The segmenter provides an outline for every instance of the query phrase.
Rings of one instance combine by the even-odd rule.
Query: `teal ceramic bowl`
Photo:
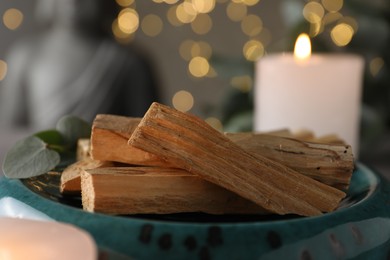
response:
[[[62,198],[58,193],[56,185],[52,185],[42,179],[21,181],[3,178],[0,182],[0,198],[8,196],[22,201],[56,220],[73,224],[89,232],[94,238],[99,247],[133,259],[299,259],[303,260],[316,259],[390,259],[390,184],[382,177],[364,165],[358,164],[354,173],[347,196],[336,211],[316,217],[276,216],[261,217],[257,216],[214,216],[198,214],[180,214],[157,216],[149,215],[127,216],[111,216],[81,211],[79,197],[72,200]]]

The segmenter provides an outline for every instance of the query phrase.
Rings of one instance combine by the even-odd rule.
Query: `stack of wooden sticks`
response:
[[[88,211],[112,214],[163,214],[185,212],[203,212],[211,214],[293,214],[305,216],[313,216],[334,211],[345,196],[354,168],[352,148],[334,135],[317,138],[310,132],[294,134],[286,130],[264,133],[221,133],[196,116],[181,112],[158,103],[153,103],[143,118],[132,118],[113,115],[97,115],[94,121],[90,140],[81,140],[78,150],[79,160],[62,172],[61,190],[64,194],[81,193],[83,208]]]

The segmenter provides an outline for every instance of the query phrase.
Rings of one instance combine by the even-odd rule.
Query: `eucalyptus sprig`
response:
[[[7,153],[3,162],[3,171],[6,177],[21,179],[40,175],[46,173],[59,165],[61,161],[75,155],[77,140],[81,138],[89,138],[91,131],[91,125],[78,117],[72,116],[65,116],[58,121],[55,129],[47,130],[39,132],[18,141]]]

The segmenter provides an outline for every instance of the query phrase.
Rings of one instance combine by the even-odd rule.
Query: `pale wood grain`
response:
[[[341,144],[319,143],[306,142],[295,139],[264,134],[252,133],[226,133],[227,137],[242,148],[254,156],[264,156],[270,159],[278,162],[312,178],[342,190],[347,190],[351,179],[354,168],[354,159],[350,145]],[[335,140],[332,135],[325,141]]]
[[[201,212],[211,214],[264,214],[266,211],[254,203],[241,197],[236,194],[214,184],[206,181],[194,174],[190,174],[184,170],[170,168],[148,167],[110,167],[83,171],[81,180],[83,208],[87,211],[118,215],[127,214],[165,214],[189,212]]]
[[[260,155],[279,162],[301,173],[327,184],[342,190],[347,190],[353,170],[353,159],[352,150],[346,145],[338,144],[339,138],[335,135],[331,135],[320,138],[315,138],[313,133],[307,130],[294,133],[286,129],[279,130],[265,133],[226,133],[227,137],[250,153],[255,156]],[[134,130],[140,122],[142,118],[135,118],[112,115],[98,115],[93,123],[93,127],[91,141],[93,145],[92,150],[92,157],[99,160],[114,161],[138,165],[171,167],[170,162],[156,156],[127,144],[129,138]],[[337,144],[315,144],[296,140],[309,139],[314,142],[336,142]],[[289,136],[291,139],[284,138]]]
[[[104,161],[113,161],[136,165],[155,166],[170,166],[168,163],[157,156],[127,144],[131,134],[138,125],[140,118],[133,118],[115,115],[99,114],[94,120],[91,135],[91,155],[93,159]]]
[[[129,139],[130,145],[156,155],[178,167],[198,175],[206,180],[236,193],[245,198],[254,202],[265,209],[278,214],[295,214],[307,216],[319,215],[323,212],[333,211],[338,205],[341,199],[345,196],[344,192],[307,177],[279,163],[261,156],[254,156],[244,150],[221,133],[215,130],[202,120],[195,116],[178,111],[158,103],[153,103]]]
[[[115,165],[111,162],[104,161],[94,160],[90,158],[85,158],[72,164],[65,168],[61,175],[60,186],[60,192],[64,194],[71,194],[76,195],[80,194],[81,188],[81,181],[80,176],[82,171],[86,169],[92,169],[100,167],[106,167]]]

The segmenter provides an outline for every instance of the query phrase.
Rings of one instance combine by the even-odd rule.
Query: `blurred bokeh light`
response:
[[[7,10],[6,10],[3,15],[3,23],[7,28],[11,30],[15,30],[19,28],[21,26],[24,17],[22,12],[19,10],[15,8],[11,8]]]

